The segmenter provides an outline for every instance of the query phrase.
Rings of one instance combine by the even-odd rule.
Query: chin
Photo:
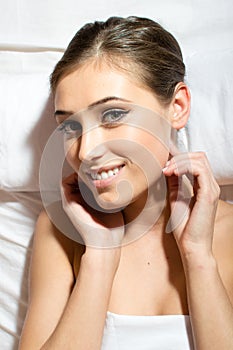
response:
[[[116,192],[115,195],[114,195],[110,193],[104,193],[97,195],[96,194],[95,199],[100,208],[108,212],[117,212],[122,210],[131,202],[131,198],[119,198],[122,196],[119,196]]]

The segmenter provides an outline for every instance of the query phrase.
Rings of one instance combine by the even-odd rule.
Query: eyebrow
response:
[[[88,109],[90,109],[98,105],[106,103],[110,101],[117,101],[128,102],[132,102],[126,99],[122,98],[121,98],[114,96],[110,96],[99,100],[92,103],[88,106]],[[54,114],[54,117],[61,116],[65,116],[67,117],[75,113],[76,112],[61,110],[56,110]]]

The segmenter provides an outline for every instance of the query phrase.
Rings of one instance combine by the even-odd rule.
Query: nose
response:
[[[80,139],[79,152],[79,158],[81,162],[88,163],[92,161],[100,158],[104,155],[106,151],[106,147],[104,143],[105,139],[104,138],[103,131],[100,127],[96,127],[91,130],[83,131],[82,135]]]

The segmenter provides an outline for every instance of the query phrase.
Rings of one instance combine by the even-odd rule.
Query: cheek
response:
[[[142,140],[142,143],[145,148],[150,153],[154,156],[154,160],[155,158],[162,169],[163,168],[169,156],[169,151],[168,146],[163,143],[162,141],[155,137],[147,134],[147,136],[146,134]]]
[[[67,161],[74,170],[77,171],[80,165],[79,156],[78,158],[79,148],[79,142],[76,140],[66,140],[64,144],[64,148],[66,156],[66,159]]]
[[[169,154],[168,148],[164,146],[162,142],[151,135],[139,131],[133,133],[126,139],[125,135],[121,134],[121,139],[117,141],[111,143],[112,148],[111,149],[112,154],[117,154],[121,156],[129,164],[126,168],[125,177],[124,181],[132,181],[133,187],[136,191],[146,187],[150,187],[154,183],[161,178],[162,170],[168,158]]]
[[[135,158],[138,163],[139,164],[144,177],[147,183],[147,187],[151,185],[160,179],[162,174],[162,168],[164,168],[169,156],[169,151],[167,146],[165,145],[158,139],[152,135],[146,133],[139,138],[138,139],[138,144],[140,144],[140,147],[136,153],[135,151]]]
[[[159,138],[159,136],[155,136],[148,132],[141,129],[128,127],[128,128],[124,130],[122,128],[121,137],[121,142],[119,145],[118,150],[121,149],[126,156],[130,157],[132,161],[138,161],[138,163],[143,169],[148,168],[153,165],[151,164],[157,163],[158,167],[163,168],[168,160],[169,154],[169,148],[166,142]]]
[[[164,168],[167,161],[169,157],[169,151],[168,147],[163,144],[159,141],[155,142],[152,143],[152,142],[148,145],[148,149],[154,154],[156,159],[158,163],[162,170],[163,167]]]

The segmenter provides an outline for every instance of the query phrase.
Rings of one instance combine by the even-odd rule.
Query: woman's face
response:
[[[161,170],[168,158],[169,153],[167,143],[170,133],[170,125],[164,117],[167,111],[163,108],[154,94],[125,74],[104,64],[99,65],[93,62],[88,63],[61,79],[57,87],[55,95],[55,115],[60,128],[64,131],[66,155],[67,160],[74,170],[92,191],[99,205],[105,209],[120,208],[145,197],[149,187],[161,177]]]

